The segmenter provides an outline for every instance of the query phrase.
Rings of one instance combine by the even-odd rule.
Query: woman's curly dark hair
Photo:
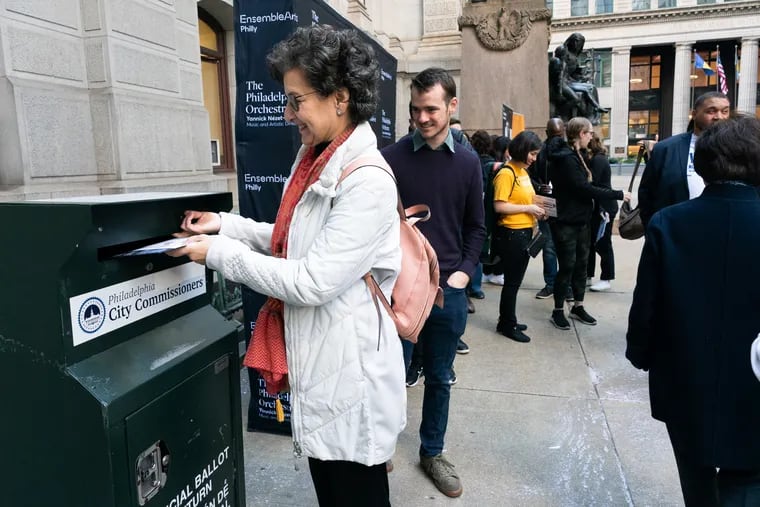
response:
[[[309,84],[324,97],[345,87],[350,93],[348,111],[352,120],[357,124],[370,119],[375,113],[379,99],[379,90],[380,66],[370,45],[363,40],[355,30],[338,30],[328,25],[314,25],[309,27],[300,27],[286,39],[276,44],[267,56],[266,62],[272,78],[282,83],[285,72],[297,68],[303,71]]]

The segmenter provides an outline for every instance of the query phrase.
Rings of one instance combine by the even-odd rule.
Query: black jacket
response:
[[[602,188],[611,189],[611,169],[607,155],[600,153],[591,158],[587,163],[593,178],[592,185]],[[609,215],[611,220],[615,217],[619,208],[617,200],[613,199],[601,199],[596,201],[596,206],[594,211],[597,212],[600,208],[605,210]]]
[[[544,141],[534,163],[529,166],[528,171],[532,183],[536,192],[539,193],[539,185],[546,185],[550,183],[548,154],[550,142],[551,143],[553,139],[555,144],[561,141],[563,141],[561,137],[558,136],[552,137]]]
[[[649,385],[652,416],[668,425],[676,445],[698,465],[760,470],[760,384],[753,374],[749,354],[751,344],[760,330],[760,261],[760,199],[752,187],[727,184],[709,184],[698,198],[667,207],[654,215],[648,225],[629,317],[626,357],[638,368],[649,369]]]
[[[548,148],[549,173],[553,187],[553,196],[557,202],[557,212],[558,216],[555,220],[560,223],[572,225],[581,225],[589,223],[594,206],[594,199],[610,199],[623,200],[623,191],[608,189],[595,186],[588,180],[587,173],[579,154],[572,149],[565,141],[555,137],[561,142],[550,141]]]

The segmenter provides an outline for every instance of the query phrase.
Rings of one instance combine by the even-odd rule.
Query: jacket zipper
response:
[[[293,436],[294,469],[299,472],[299,460],[302,456],[302,448],[299,440],[300,436],[300,410],[296,406],[299,402],[298,397],[293,395],[293,391],[298,391],[297,384],[300,379],[296,376],[289,376],[289,380],[296,380],[295,385],[296,389],[291,389],[291,425]],[[295,367],[297,370],[298,355],[296,350],[293,350],[294,369]],[[297,349],[297,343],[292,343],[293,349]],[[287,318],[285,320],[287,323]]]
[[[302,450],[299,443],[295,439],[293,442],[294,448],[293,452],[294,456],[294,468],[295,472],[300,470],[299,465],[299,461],[298,461],[302,456]]]

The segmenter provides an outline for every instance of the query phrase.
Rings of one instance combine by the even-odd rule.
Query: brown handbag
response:
[[[632,209],[629,202],[624,202],[621,206],[619,214],[618,230],[621,237],[625,239],[632,240],[638,239],[644,236],[645,231],[638,206]],[[646,148],[643,144],[639,149],[633,172],[628,189],[628,193],[632,192],[636,176],[640,165],[646,151]]]

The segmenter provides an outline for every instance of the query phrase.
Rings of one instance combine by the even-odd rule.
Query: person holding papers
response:
[[[273,225],[230,214],[188,210],[180,227],[190,235],[185,246],[168,254],[188,257],[269,298],[259,313],[244,364],[260,371],[269,393],[290,390],[294,456],[306,457],[320,507],[390,507],[388,464],[407,419],[402,345],[390,315],[376,301],[362,278],[370,272],[388,300],[401,267],[401,257],[397,190],[392,178],[379,167],[364,166],[342,180],[343,169],[362,157],[380,158],[376,137],[369,122],[378,105],[381,69],[372,49],[355,30],[336,30],[324,24],[300,28],[274,46],[266,60],[272,78],[284,86],[283,115],[302,139]],[[475,171],[479,172],[474,154],[470,155]]]
[[[523,331],[528,327],[517,322],[516,313],[516,304],[517,294],[527,268],[529,255],[526,249],[533,236],[537,221],[545,218],[545,209],[532,203],[535,192],[526,168],[534,162],[542,144],[537,135],[530,131],[523,131],[510,142],[509,149],[511,160],[505,163],[494,178],[494,210],[498,216],[497,225],[493,233],[493,246],[502,261],[504,273],[504,284],[501,291],[497,332],[515,341],[525,343],[531,340]]]
[[[590,247],[587,268],[587,278],[592,279],[595,273],[596,253],[600,258],[600,267],[601,271],[599,280],[589,287],[591,291],[596,292],[609,290],[611,286],[610,281],[615,278],[615,270],[614,255],[611,238],[612,232],[612,223],[618,211],[618,202],[614,199],[597,199],[591,216],[590,233]],[[592,181],[595,186],[611,189],[611,169],[604,146],[599,136],[594,133],[586,152],[588,166],[592,174]]]
[[[581,150],[587,148],[593,134],[592,124],[587,118],[575,117],[568,122],[566,128],[567,142],[559,139],[551,144],[548,155],[550,163],[550,176],[553,186],[553,195],[556,200],[557,210],[557,217],[549,221],[558,259],[558,273],[555,281],[554,294],[555,306],[551,316],[551,323],[559,329],[570,330],[570,325],[564,314],[564,304],[567,287],[571,285],[574,301],[574,305],[570,312],[570,316],[587,325],[596,325],[596,319],[587,313],[583,305],[589,249],[589,225],[594,205],[594,199],[604,199],[629,200],[631,193],[594,186],[591,172],[581,154]]]

